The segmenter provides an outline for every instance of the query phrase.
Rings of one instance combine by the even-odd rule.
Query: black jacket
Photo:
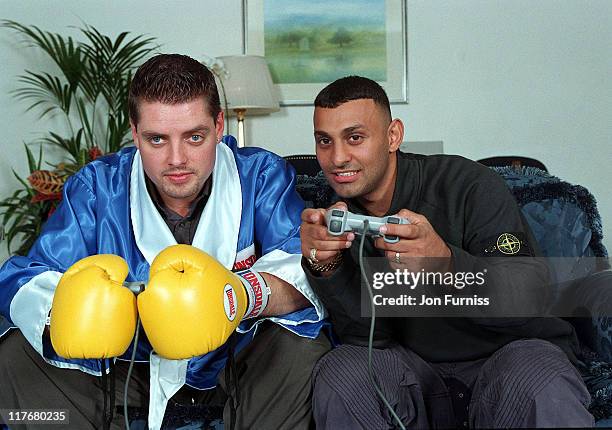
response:
[[[521,250],[514,257],[539,255],[539,251],[531,232],[503,179],[487,167],[458,156],[425,156],[398,152],[398,170],[393,198],[387,215],[394,214],[405,208],[425,216],[451,250],[454,270],[468,272],[482,269],[483,260],[487,261],[488,278],[493,280],[487,293],[497,295],[498,301],[507,303],[513,301],[538,308],[545,303],[548,280],[546,266],[531,258],[526,269],[523,257],[519,268],[512,258],[496,259],[482,258],[502,256],[495,245],[501,234],[510,233],[521,239]],[[549,340],[562,348],[573,362],[578,343],[572,325],[562,319],[551,317],[492,318],[488,317],[430,317],[376,318],[375,346],[380,347],[397,342],[419,354],[423,359],[433,362],[449,362],[474,360],[488,356],[507,343],[523,338],[539,338]],[[371,318],[361,316],[361,280],[358,262],[358,239],[350,249],[344,252],[343,263],[331,277],[323,278],[313,273],[303,260],[304,269],[312,287],[328,310],[333,327],[341,342],[363,345],[367,344]],[[367,237],[363,255],[370,256],[384,256],[373,244],[373,240]],[[347,200],[350,212],[365,214],[365,210],[355,201]],[[468,288],[454,294],[472,294]]]

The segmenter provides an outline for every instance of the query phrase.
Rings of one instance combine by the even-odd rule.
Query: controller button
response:
[[[329,231],[333,233],[341,233],[342,231],[342,222],[337,220],[332,220],[330,223],[329,227]]]
[[[343,217],[344,215],[344,211],[340,210],[332,210],[332,216],[337,217]]]
[[[387,219],[387,223],[392,224],[398,224],[400,223],[399,218],[395,217],[390,217]]]

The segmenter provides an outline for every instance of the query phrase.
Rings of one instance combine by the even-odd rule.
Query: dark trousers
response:
[[[230,389],[225,386],[227,368],[221,371],[218,388],[211,390],[196,390],[185,386],[170,399],[169,404],[201,404],[224,405],[224,420],[227,428],[232,413],[228,393],[232,396],[236,412],[235,417],[235,429],[307,429],[312,427],[311,400],[311,373],[316,361],[330,349],[330,343],[322,333],[317,339],[302,338],[275,324],[266,322],[261,325],[254,340],[237,355],[235,359],[238,391],[232,381]],[[0,408],[11,409],[69,409],[69,426],[53,425],[53,429],[102,429],[104,396],[101,377],[93,376],[77,370],[58,368],[46,363],[16,329],[0,340]],[[129,383],[128,404],[129,408],[147,408],[149,391],[149,363],[136,363]],[[115,406],[120,414],[115,414],[111,428],[124,429],[123,404],[123,395],[128,366],[126,362],[117,361],[115,369]],[[48,425],[11,426],[11,429],[26,428],[48,428]]]
[[[559,348],[544,340],[532,339],[512,342],[499,349],[489,358],[470,362],[452,363],[427,363],[416,354],[401,347],[373,351],[373,367],[376,379],[383,393],[407,428],[448,428],[463,427],[476,428],[591,427],[594,423],[592,415],[587,410],[590,396],[578,372]],[[377,395],[368,375],[366,347],[344,345],[331,351],[320,360],[313,373],[313,413],[317,429],[383,429],[396,428],[392,416]],[[466,417],[465,422],[456,420],[461,414]]]

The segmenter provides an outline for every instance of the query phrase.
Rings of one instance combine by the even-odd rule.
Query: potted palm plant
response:
[[[153,38],[140,35],[132,37],[128,32],[122,32],[114,40],[88,25],[81,27],[82,41],[4,19],[0,25],[22,35],[28,46],[40,49],[58,66],[59,73],[26,71],[18,78],[22,86],[13,92],[17,99],[28,102],[28,110],[37,109],[41,119],[51,115],[60,115],[66,125],[67,135],[49,132],[41,140],[37,158],[26,144],[25,153],[28,162],[30,175],[25,179],[14,173],[21,185],[12,195],[0,201],[0,214],[9,253],[13,242],[18,243],[13,253],[25,255],[40,232],[42,226],[61,198],[62,187],[66,179],[85,164],[104,154],[116,152],[131,141],[129,135],[128,95],[129,85],[134,70],[145,57],[158,47]],[[65,160],[56,164],[46,163],[49,169],[43,169],[43,149],[45,145],[60,147]]]

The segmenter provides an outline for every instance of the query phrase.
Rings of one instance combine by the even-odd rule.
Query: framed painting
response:
[[[343,76],[354,75],[364,76],[379,82],[386,91],[392,103],[408,103],[406,0],[243,0],[244,54],[265,56],[280,98],[281,105],[311,105],[319,91],[329,83]]]

